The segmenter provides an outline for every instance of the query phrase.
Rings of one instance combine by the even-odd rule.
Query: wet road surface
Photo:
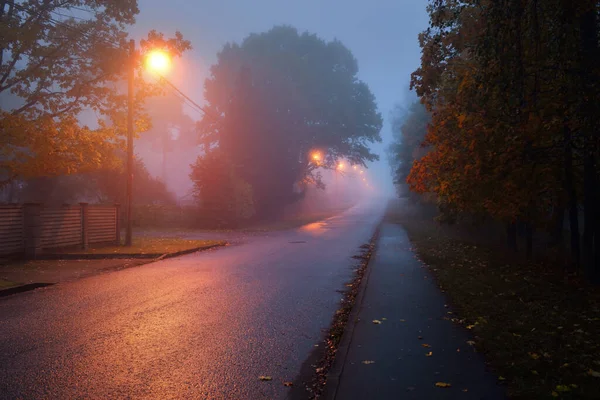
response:
[[[92,399],[125,398],[166,399],[269,399],[285,398],[288,390],[282,382],[294,380],[301,366],[328,327],[341,297],[338,293],[351,278],[356,261],[351,258],[362,244],[368,242],[383,214],[383,202],[358,205],[338,216],[291,231],[275,232],[237,237],[231,246],[83,279],[0,299],[0,399]],[[271,382],[258,381],[260,375],[272,376]]]

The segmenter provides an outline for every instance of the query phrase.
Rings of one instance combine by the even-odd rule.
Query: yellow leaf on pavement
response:
[[[364,360],[366,361],[362,361],[362,363],[367,365],[375,363],[375,361],[369,360]]]
[[[559,392],[569,392],[570,390],[570,388],[566,385],[557,385],[556,387],[556,391]]]
[[[437,387],[446,388],[451,387],[451,384],[443,382],[439,382],[435,383],[436,388]]]
[[[424,343],[423,342],[422,347],[426,348],[430,348],[432,346],[428,345],[430,344]]]
[[[427,353],[426,354],[427,357],[431,357],[432,356],[432,352],[431,351]]]
[[[373,320],[372,322],[375,324],[380,324],[383,323],[379,320]]]
[[[268,376],[259,376],[259,380],[264,381],[271,381],[272,379],[272,377]]]
[[[599,378],[600,378],[600,372],[592,370],[593,369],[589,369],[588,372],[588,374],[594,377]]]

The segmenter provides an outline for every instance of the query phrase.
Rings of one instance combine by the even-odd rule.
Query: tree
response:
[[[194,195],[201,207],[203,216],[203,222],[217,227],[231,227],[250,218],[255,214],[253,198],[252,187],[235,173],[234,166],[219,149],[214,149],[199,157],[193,166],[190,176],[194,183]]]
[[[135,144],[139,155],[143,154],[144,158],[151,156],[155,157],[160,154],[162,158],[160,175],[163,182],[168,182],[169,178],[173,178],[173,174],[169,175],[169,170],[174,170],[180,171],[189,168],[190,158],[186,153],[195,152],[194,159],[197,154],[196,150],[198,146],[197,133],[195,129],[195,122],[191,117],[184,113],[184,101],[173,93],[169,93],[163,96],[154,97],[147,100],[144,108],[147,113],[152,116],[152,125],[149,130],[139,137]],[[177,156],[172,158],[168,155],[175,152]]]
[[[425,141],[431,151],[414,164],[408,178],[412,189],[421,192],[434,191],[443,203],[459,212],[483,213],[505,221],[514,240],[515,224],[520,221],[526,226],[527,250],[531,254],[533,228],[548,229],[551,220],[562,222],[565,206],[569,208],[573,258],[577,263],[579,256],[578,205],[584,203],[584,260],[589,267],[596,263],[595,271],[600,271],[600,251],[593,249],[597,245],[599,205],[597,197],[599,142],[598,130],[600,126],[595,98],[600,97],[600,66],[598,2],[593,0],[579,2],[526,0],[476,1],[432,0],[429,5],[430,27],[419,37],[422,50],[421,67],[413,73],[411,84],[433,115]]]
[[[241,44],[227,44],[218,55],[218,61],[211,69],[211,76],[205,81],[205,98],[208,104],[206,115],[198,125],[203,143],[218,147],[232,163],[237,175],[252,186],[257,212],[262,215],[271,214],[296,198],[292,189],[294,183],[316,179],[315,166],[310,157],[310,151],[319,150],[325,154],[321,167],[333,167],[341,157],[355,164],[363,165],[379,158],[369,150],[368,144],[382,140],[379,134],[383,121],[377,110],[374,97],[365,83],[357,79],[358,65],[351,52],[339,41],[326,42],[309,33],[299,34],[296,29],[280,25],[265,33],[249,35]]]
[[[431,115],[420,102],[415,102],[406,110],[396,106],[392,115],[392,132],[394,140],[388,148],[388,156],[392,162],[392,166],[394,181],[395,185],[405,184],[410,171],[414,162],[424,156],[426,151],[422,146],[427,131],[427,127],[431,119]]]
[[[48,205],[53,205],[86,201],[94,203],[114,203],[125,204],[125,194],[123,188],[126,182],[126,174],[123,168],[108,166],[94,171],[63,176],[56,176],[38,177],[26,180],[23,185],[23,189],[17,195],[21,202],[36,202]],[[134,200],[136,205],[154,204],[175,205],[175,198],[166,188],[164,183],[150,175],[144,163],[140,158],[135,157],[133,172],[135,176],[133,187],[136,194]]]
[[[122,146],[125,129],[126,99],[119,87],[125,79],[129,61],[126,27],[134,22],[134,17],[139,11],[135,0],[96,0],[34,1],[0,0],[0,97],[11,97],[11,107],[0,111],[0,167],[5,183],[17,177],[26,178],[41,175],[69,174],[96,168],[101,165],[114,162],[114,151]],[[174,39],[165,39],[162,34],[151,31],[146,40],[141,42],[142,50],[155,46],[166,47],[175,57],[191,47],[178,32]],[[144,84],[140,74],[136,97],[137,132],[147,129],[148,123],[141,108],[144,98],[159,91],[155,85]],[[99,116],[97,127],[93,128],[80,123],[79,118],[85,110],[91,110]]]

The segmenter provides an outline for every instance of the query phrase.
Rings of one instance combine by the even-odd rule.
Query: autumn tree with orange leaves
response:
[[[441,204],[457,213],[484,214],[505,222],[513,246],[516,222],[526,225],[527,249],[530,254],[534,229],[554,230],[560,239],[565,209],[569,213],[572,261],[576,266],[580,261],[580,243],[577,208],[584,207],[583,261],[592,279],[600,278],[600,219],[598,186],[600,146],[598,102],[592,100],[599,98],[599,22],[597,1],[570,2],[562,0],[522,0],[480,1],[434,0],[429,2],[430,27],[418,37],[422,48],[421,66],[413,73],[411,84],[433,115],[424,143],[429,150],[423,158],[415,162],[407,180],[412,190],[420,193],[431,192],[436,194]]]
[[[119,163],[114,151],[123,148],[125,130],[127,97],[123,89],[129,63],[127,27],[133,24],[139,11],[136,0],[101,0],[32,1],[0,0],[0,97],[2,101],[0,112],[0,187],[16,179],[70,174],[115,166]],[[142,107],[145,98],[162,92],[158,86],[144,81],[140,73],[136,86],[136,129],[138,133],[147,130],[150,122]],[[141,44],[142,50],[156,46],[167,48],[175,57],[191,47],[178,32],[172,40],[152,30]],[[88,111],[97,116],[96,127],[91,127],[81,122],[82,113]]]

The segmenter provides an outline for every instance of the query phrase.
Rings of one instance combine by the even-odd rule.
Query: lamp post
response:
[[[135,50],[135,41],[132,39],[129,44],[128,77],[128,103],[127,126],[127,178],[126,201],[126,213],[127,217],[126,226],[126,246],[132,246],[132,206],[133,172],[133,142],[134,120],[134,85],[136,61]]]
[[[129,43],[128,78],[127,134],[127,174],[126,197],[126,213],[127,217],[126,224],[126,235],[125,246],[131,246],[133,238],[132,225],[132,208],[133,186],[133,163],[134,165],[133,154],[134,120],[134,100],[135,78],[135,71],[138,59],[135,46],[135,40],[131,39]],[[153,50],[148,53],[146,67],[158,71],[168,69],[170,61],[168,54],[161,50]]]

